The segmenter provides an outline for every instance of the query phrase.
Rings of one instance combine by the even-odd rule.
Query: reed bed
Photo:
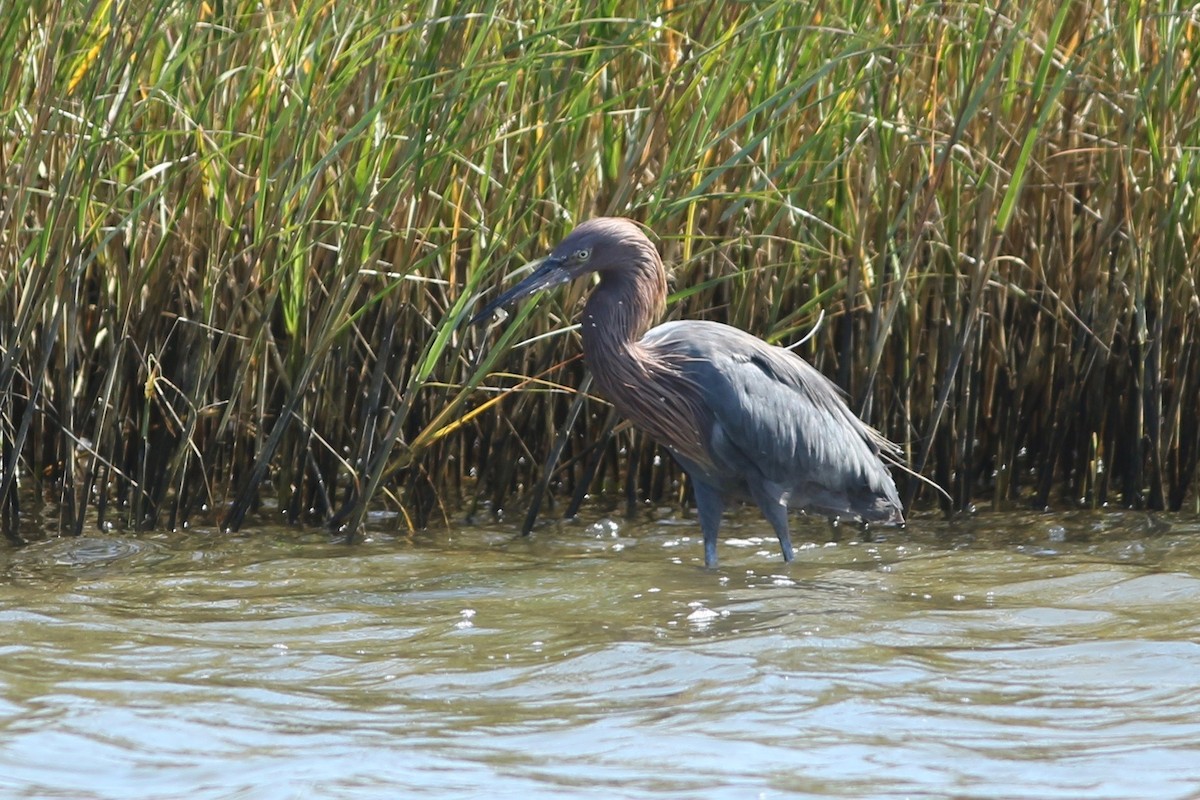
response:
[[[5,532],[16,541],[20,518],[39,513],[70,534],[92,524],[154,529],[212,520],[232,529],[263,519],[330,523],[351,534],[370,523],[412,529],[477,510],[536,508],[544,492],[574,512],[589,493],[676,504],[687,493],[671,461],[587,394],[572,321],[583,286],[526,305],[500,327],[467,329],[463,319],[522,262],[540,256],[577,221],[599,214],[630,215],[651,225],[673,274],[670,316],[721,319],[783,344],[810,336],[800,351],[848,391],[853,407],[904,447],[912,466],[950,491],[949,506],[1196,508],[1200,445],[1200,108],[1200,11],[1195,6],[1090,0],[1069,3],[639,2],[315,3],[12,0],[0,22],[0,494]],[[910,481],[908,500],[934,507],[938,499]]]

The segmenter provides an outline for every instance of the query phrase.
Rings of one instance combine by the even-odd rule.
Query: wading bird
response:
[[[602,394],[635,425],[669,450],[692,480],[703,539],[706,567],[717,566],[717,537],[726,495],[754,501],[775,530],[785,562],[794,559],[788,525],[788,507],[838,518],[892,524],[904,522],[894,481],[881,459],[885,450],[895,456],[895,446],[849,411],[838,388],[798,355],[728,325],[709,321],[672,321],[652,327],[665,308],[666,283],[664,266],[655,247],[636,224],[624,218],[596,218],[578,225],[524,280],[494,300],[471,320],[473,324],[489,317],[494,310],[534,292],[598,272],[599,283],[585,304],[581,328],[585,360]]]

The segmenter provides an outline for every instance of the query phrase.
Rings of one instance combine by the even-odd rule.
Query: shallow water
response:
[[[96,535],[0,551],[0,795],[7,797],[158,798],[596,797],[685,798],[928,796],[985,797],[1200,797],[1200,519],[1131,513],[979,516],[955,521],[921,519],[875,543],[856,540],[856,531],[797,520],[797,562],[785,567],[764,523],[748,513],[727,520],[719,571],[705,571],[694,523],[664,514],[657,521],[550,524],[526,540],[497,525],[340,545],[317,533],[277,529],[246,534]]]

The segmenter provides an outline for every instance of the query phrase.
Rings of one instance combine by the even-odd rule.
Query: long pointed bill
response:
[[[519,283],[495,299],[473,317],[469,324],[474,325],[489,318],[498,309],[532,293],[568,282],[572,277],[561,259],[547,258],[543,259],[535,271]]]

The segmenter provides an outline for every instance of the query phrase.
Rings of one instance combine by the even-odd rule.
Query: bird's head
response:
[[[487,318],[496,310],[537,291],[554,287],[594,272],[605,273],[647,263],[661,272],[661,262],[654,246],[636,223],[626,218],[600,217],[581,223],[545,257],[528,265],[534,267],[534,271],[518,284],[500,295],[472,318],[471,323],[475,324]]]

